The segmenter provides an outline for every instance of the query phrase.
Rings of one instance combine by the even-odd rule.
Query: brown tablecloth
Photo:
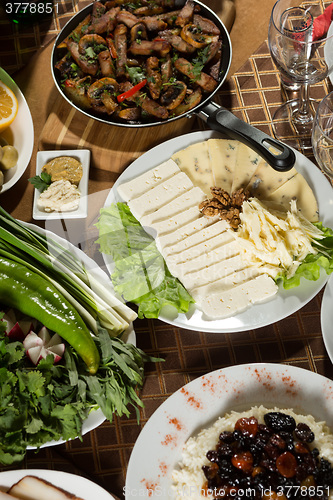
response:
[[[43,449],[36,453],[30,450],[20,468],[45,468],[67,471],[86,476],[118,496],[122,496],[128,460],[139,432],[152,414],[172,393],[191,380],[215,369],[242,363],[261,362],[286,363],[317,372],[333,379],[333,368],[324,347],[320,323],[320,310],[322,293],[320,293],[298,312],[272,325],[240,333],[212,333],[194,332],[174,327],[157,320],[137,320],[134,324],[137,337],[137,345],[148,353],[165,358],[165,363],[147,365],[146,376],[141,396],[145,406],[141,413],[141,420],[138,426],[134,411],[129,418],[115,418],[112,423],[105,423],[85,436],[82,442],[75,440],[59,446]],[[279,77],[271,61],[265,41],[255,52],[227,81],[216,99],[246,121],[271,134],[271,113],[286,97],[280,86]],[[94,225],[98,215],[98,205],[103,206],[105,191],[96,197],[96,210],[89,214],[88,220],[84,227],[86,244],[85,251],[99,263],[103,264],[95,244],[97,233]],[[326,81],[311,87],[311,94],[320,99],[331,90],[330,82]],[[97,171],[92,173],[93,177],[100,175]],[[195,123],[198,127],[203,128],[202,123]],[[9,205],[10,198],[4,198]]]

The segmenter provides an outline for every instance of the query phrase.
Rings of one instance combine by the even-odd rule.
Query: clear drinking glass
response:
[[[331,44],[330,50],[333,50],[333,35],[319,40],[313,40],[313,20],[322,13],[321,2],[302,3],[299,7],[299,0],[278,0],[272,10],[269,27],[268,39],[271,56],[276,66],[284,77],[300,84],[297,98],[288,101],[278,108],[272,118],[273,131],[276,138],[296,148],[308,149],[312,148],[311,139],[312,129],[317,103],[309,97],[309,86],[323,80],[333,69],[333,63],[328,64],[325,60],[324,53],[324,44]]]
[[[317,109],[313,127],[312,138],[313,151],[317,161],[322,171],[328,175],[333,181],[333,91],[320,102]]]

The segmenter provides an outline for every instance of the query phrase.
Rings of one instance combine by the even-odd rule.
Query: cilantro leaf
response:
[[[45,172],[41,172],[40,176],[37,175],[33,177],[28,179],[30,183],[34,185],[36,189],[37,189],[41,192],[45,191],[50,185],[51,183],[51,175]]]
[[[198,79],[199,78],[202,71],[209,58],[210,48],[209,44],[207,46],[197,51],[197,53],[196,57],[192,59],[194,77],[194,81]]]
[[[131,81],[134,85],[137,84],[146,78],[146,76],[142,68],[140,67],[130,67],[126,66],[126,70],[128,73],[129,77]]]
[[[70,346],[66,345],[65,355],[61,363],[54,365],[52,356],[48,356],[39,362],[37,367],[33,366],[25,354],[24,345],[20,342],[13,342],[5,333],[4,329],[0,329],[0,464],[9,465],[22,461],[26,453],[27,446],[38,447],[52,440],[81,438],[83,423],[93,409],[101,408],[106,418],[111,421],[116,412],[119,416],[130,415],[129,405],[133,405],[138,419],[139,412],[137,408],[143,405],[136,392],[143,385],[144,363],[156,359],[145,355],[142,351],[131,344],[126,344],[120,339],[110,337],[107,331],[99,326],[99,335],[94,340],[101,355],[101,364],[96,376],[87,375],[85,363]],[[0,320],[4,314],[0,313]]]

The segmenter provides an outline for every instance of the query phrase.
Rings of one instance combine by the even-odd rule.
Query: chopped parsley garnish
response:
[[[193,58],[192,61],[193,67],[193,71],[195,75],[195,79],[199,78],[200,74],[208,60],[209,56],[210,49],[210,45],[208,45],[203,48],[197,51],[197,57]]]
[[[142,68],[140,67],[130,67],[126,66],[126,70],[128,74],[131,81],[134,85],[139,83],[141,81],[146,78],[146,76]]]

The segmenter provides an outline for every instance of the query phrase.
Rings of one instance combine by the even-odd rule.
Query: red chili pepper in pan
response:
[[[146,85],[147,81],[147,79],[144,79],[134,86],[125,92],[117,96],[118,103],[119,102],[121,102],[128,98],[132,97],[136,92]]]
[[[64,84],[65,84],[66,87],[69,87],[74,88],[75,86],[74,82],[72,80],[68,79],[67,79]]]

